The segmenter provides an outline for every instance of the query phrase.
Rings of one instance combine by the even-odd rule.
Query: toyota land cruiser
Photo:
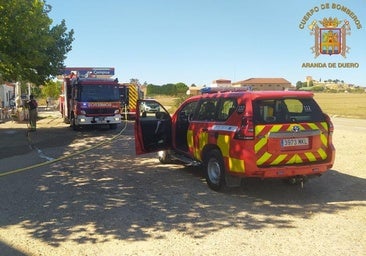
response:
[[[136,154],[141,154],[158,151],[159,160],[163,163],[176,159],[186,164],[203,166],[207,183],[210,188],[217,191],[226,186],[239,186],[242,178],[250,177],[267,178],[279,178],[302,183],[307,177],[318,176],[332,168],[335,157],[335,149],[332,142],[333,125],[328,115],[323,112],[315,101],[311,92],[289,91],[226,91],[228,92],[207,93],[189,98],[182,104],[172,116],[166,110],[161,104],[159,112],[137,116],[135,123],[135,138]],[[136,107],[141,108],[145,101],[140,99]]]

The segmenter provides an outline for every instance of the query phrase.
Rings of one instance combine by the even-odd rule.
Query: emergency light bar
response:
[[[211,93],[216,93],[233,92],[250,91],[252,91],[252,87],[250,86],[246,86],[242,87],[207,87],[203,88],[200,90],[202,94],[206,93],[210,94]]]

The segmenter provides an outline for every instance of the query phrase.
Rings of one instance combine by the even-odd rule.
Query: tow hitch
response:
[[[296,177],[292,177],[288,179],[287,178],[287,183],[293,185],[301,184],[300,185],[302,189],[304,187],[304,183],[307,181],[307,177],[305,176],[294,176]]]

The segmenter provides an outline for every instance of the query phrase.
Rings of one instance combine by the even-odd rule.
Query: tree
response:
[[[57,81],[48,81],[42,88],[42,95],[44,98],[48,98],[57,99],[61,93],[61,82]]]
[[[52,21],[48,16],[51,6],[47,5],[44,0],[0,0],[0,79],[8,81],[28,81],[38,85],[43,83],[56,75],[63,66],[66,55],[72,49],[71,44],[74,39],[73,37],[74,31],[71,29],[68,33],[64,20],[59,24],[51,27]]]
[[[136,86],[140,86],[141,84],[139,81],[139,79],[133,78],[131,78],[130,81],[130,83],[136,85]]]
[[[175,85],[176,89],[176,93],[179,94],[183,94],[185,95],[188,89],[189,89],[187,85],[181,82],[176,84]]]
[[[303,84],[301,81],[298,81],[296,84],[296,89],[298,89],[302,88]]]

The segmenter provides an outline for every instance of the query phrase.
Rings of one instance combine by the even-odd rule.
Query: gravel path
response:
[[[321,177],[309,180],[304,187],[287,185],[278,180],[247,180],[244,187],[219,193],[209,190],[199,170],[178,165],[160,165],[153,154],[135,158],[132,124],[126,133],[114,142],[75,157],[30,171],[0,178],[0,255],[286,255],[366,255],[366,120],[358,120],[335,118],[334,142],[337,150],[336,160],[334,168]],[[43,149],[49,154],[59,154],[62,147]]]

